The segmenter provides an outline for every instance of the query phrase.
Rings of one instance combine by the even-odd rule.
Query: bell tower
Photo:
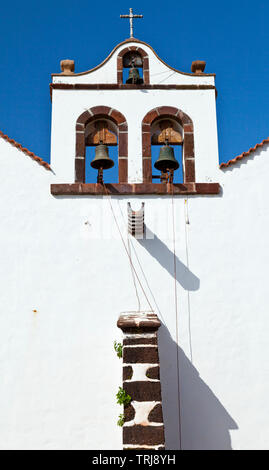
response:
[[[97,212],[103,210],[102,199],[95,196],[115,196],[120,204],[125,204],[133,218],[129,232],[134,238],[137,230],[144,237],[144,227],[148,224],[147,217],[144,225],[144,199],[147,198],[145,214],[159,213],[161,204],[166,213],[170,200],[176,199],[176,211],[183,217],[186,196],[206,196],[217,195],[220,190],[218,179],[219,174],[216,111],[215,75],[204,73],[205,63],[200,60],[192,63],[191,72],[181,72],[167,65],[148,44],[133,37],[133,19],[139,16],[130,11],[130,15],[126,15],[130,20],[130,38],[117,45],[103,62],[91,70],[74,73],[74,61],[66,60],[61,62],[62,73],[53,74],[51,83],[52,113],[51,161],[56,180],[51,186],[51,195],[75,197],[76,204],[80,204],[78,196],[87,196],[87,203],[95,206]],[[139,310],[134,313],[125,313],[120,316],[118,323],[123,332],[123,384],[125,392],[131,395],[132,402],[124,407],[123,443],[125,448],[164,449],[165,441],[161,385],[162,363],[159,367],[158,328],[162,325],[156,313],[141,307],[139,302]],[[118,163],[118,174],[111,181],[104,183],[104,172]],[[86,181],[86,164],[96,179],[94,183]],[[140,212],[132,211],[130,204],[130,197],[142,207]],[[90,163],[85,161],[87,147],[94,149]],[[154,148],[161,148],[157,160],[153,161]],[[182,170],[182,181],[178,182],[178,172]],[[117,155],[111,151],[117,147]],[[143,212],[143,220],[137,216]],[[185,231],[179,236],[186,237]],[[161,196],[167,196],[160,201]]]
[[[113,166],[109,153],[111,146],[118,146],[118,177],[110,184],[121,194],[140,194],[169,193],[169,187],[163,183],[170,178],[171,183],[171,171],[176,173],[178,165],[182,168],[183,176],[182,184],[175,184],[173,189],[175,194],[218,194],[218,148],[215,99],[216,95],[215,75],[204,73],[205,63],[201,61],[192,62],[191,73],[181,72],[169,66],[159,58],[151,46],[131,37],[118,45],[102,63],[89,71],[74,73],[74,61],[66,60],[61,62],[62,73],[52,74],[51,92],[52,100],[52,118],[51,161],[56,174],[57,184],[52,187],[53,193],[66,192],[76,194],[79,189],[88,194],[104,193],[101,187],[85,183],[85,153],[88,146],[104,145],[96,150],[97,154],[91,167],[106,171],[99,164],[100,153],[105,154],[106,166]],[[159,181],[152,181],[152,151],[156,145],[163,145],[161,156],[155,166],[159,172]],[[182,158],[174,157],[171,146],[179,146],[182,150]],[[129,74],[124,76],[124,69]]]

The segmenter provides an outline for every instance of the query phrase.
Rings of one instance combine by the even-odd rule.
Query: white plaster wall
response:
[[[2,226],[0,232],[1,252],[0,275],[1,294],[0,327],[0,392],[2,415],[0,426],[0,448],[5,449],[121,449],[121,429],[115,425],[121,409],[116,403],[115,395],[121,382],[121,362],[113,351],[113,341],[122,337],[115,324],[120,311],[137,310],[137,300],[129,263],[112,216],[109,199],[98,197],[52,197],[48,186],[58,178],[0,138],[0,164],[2,177],[0,201]],[[208,197],[175,197],[174,204],[176,240],[178,313],[176,318],[174,297],[172,217],[173,204],[170,197],[112,197],[112,206],[124,235],[127,221],[127,200],[136,208],[145,201],[145,220],[150,238],[144,241],[130,240],[132,258],[150,303],[165,325],[159,330],[163,403],[168,448],[179,448],[177,377],[177,354],[179,363],[182,444],[185,449],[211,448],[268,449],[269,422],[268,397],[269,380],[268,357],[268,234],[269,218],[267,188],[267,176],[269,169],[269,146],[224,172],[217,169],[224,194]],[[150,308],[138,287],[142,310]]]
[[[117,48],[109,59],[99,69],[80,75],[74,75],[68,76],[64,75],[52,76],[53,83],[68,83],[73,84],[77,83],[92,84],[117,83],[117,57],[121,50],[131,46],[140,47],[149,55],[150,78],[150,84],[159,84],[196,85],[200,84],[207,85],[214,85],[214,76],[204,76],[191,74],[191,62],[190,65],[190,75],[178,72],[172,69],[161,61],[157,57],[150,47],[142,43],[134,42],[129,42],[117,47]]]
[[[216,115],[215,90],[95,90],[53,90],[52,113],[51,158],[52,165],[56,173],[58,182],[67,183],[74,182],[75,133],[76,121],[83,112],[92,107],[100,105],[108,106],[116,109],[124,115],[128,124],[128,174],[129,182],[142,182],[142,137],[141,124],[144,117],[151,109],[160,106],[173,106],[182,110],[193,120],[194,130],[196,177],[196,182],[216,181],[218,176],[218,149]]]
[[[267,270],[269,258],[268,240],[269,218],[267,184],[267,177],[269,169],[269,147],[268,144],[248,157],[220,172],[223,196],[210,198],[198,198],[190,197],[188,201],[190,223],[187,227],[190,269],[200,280],[199,290],[190,293],[190,301],[189,310],[185,312],[185,323],[190,333],[189,337],[185,336],[185,350],[190,358],[192,353],[193,363],[209,390],[202,384],[193,383],[197,384],[197,392],[193,387],[191,393],[187,390],[189,385],[187,379],[185,390],[183,385],[183,426],[187,430],[188,412],[201,415],[195,418],[191,432],[183,432],[183,443],[188,448],[196,448],[203,420],[208,421],[204,434],[200,433],[200,448],[207,448],[210,439],[214,437],[217,448],[225,441],[226,428],[230,429],[233,449],[269,449],[268,428],[268,394],[269,390],[268,345],[269,322],[268,317],[268,281]],[[200,404],[196,392],[202,397]],[[213,398],[211,391],[217,398],[220,403]]]

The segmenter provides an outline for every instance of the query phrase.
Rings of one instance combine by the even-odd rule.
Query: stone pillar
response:
[[[132,400],[128,405],[124,407],[124,415],[125,421],[123,427],[123,449],[144,449],[163,450],[165,445],[161,390],[157,332],[160,325],[160,321],[155,313],[124,313],[119,318],[117,325],[123,332],[123,389],[130,395]]]

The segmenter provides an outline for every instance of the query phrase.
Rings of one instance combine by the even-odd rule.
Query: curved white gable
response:
[[[82,84],[117,84],[117,57],[120,51],[130,46],[140,47],[149,55],[150,84],[161,85],[167,85],[171,84],[182,85],[214,85],[215,80],[213,75],[204,75],[188,74],[182,73],[171,68],[159,59],[151,47],[140,41],[127,41],[117,46],[109,57],[98,67],[87,72],[71,75],[53,75],[53,83]]]

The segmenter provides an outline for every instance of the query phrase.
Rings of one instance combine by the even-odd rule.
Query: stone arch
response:
[[[147,113],[142,122],[142,148],[143,170],[143,182],[145,183],[152,182],[152,173],[151,150],[151,127],[154,121],[161,117],[165,117],[173,119],[179,122],[179,123],[183,128],[184,133],[183,148],[183,153],[184,183],[195,182],[195,165],[194,142],[194,134],[193,123],[190,117],[178,108],[167,106],[162,106],[153,109]]]
[[[85,181],[85,130],[88,123],[99,118],[104,118],[110,120],[116,124],[118,129],[118,177],[119,183],[126,183],[128,180],[128,126],[124,115],[115,109],[105,106],[95,106],[82,113],[78,118],[76,122],[76,142],[75,165],[75,182],[84,183]]]
[[[149,83],[150,85],[149,66],[149,58],[147,54],[142,48],[135,46],[130,46],[125,48],[120,51],[117,57],[117,83],[119,84],[123,84],[123,58],[125,54],[131,51],[134,51],[140,54],[142,58],[143,64],[143,74],[144,84],[148,85]]]

